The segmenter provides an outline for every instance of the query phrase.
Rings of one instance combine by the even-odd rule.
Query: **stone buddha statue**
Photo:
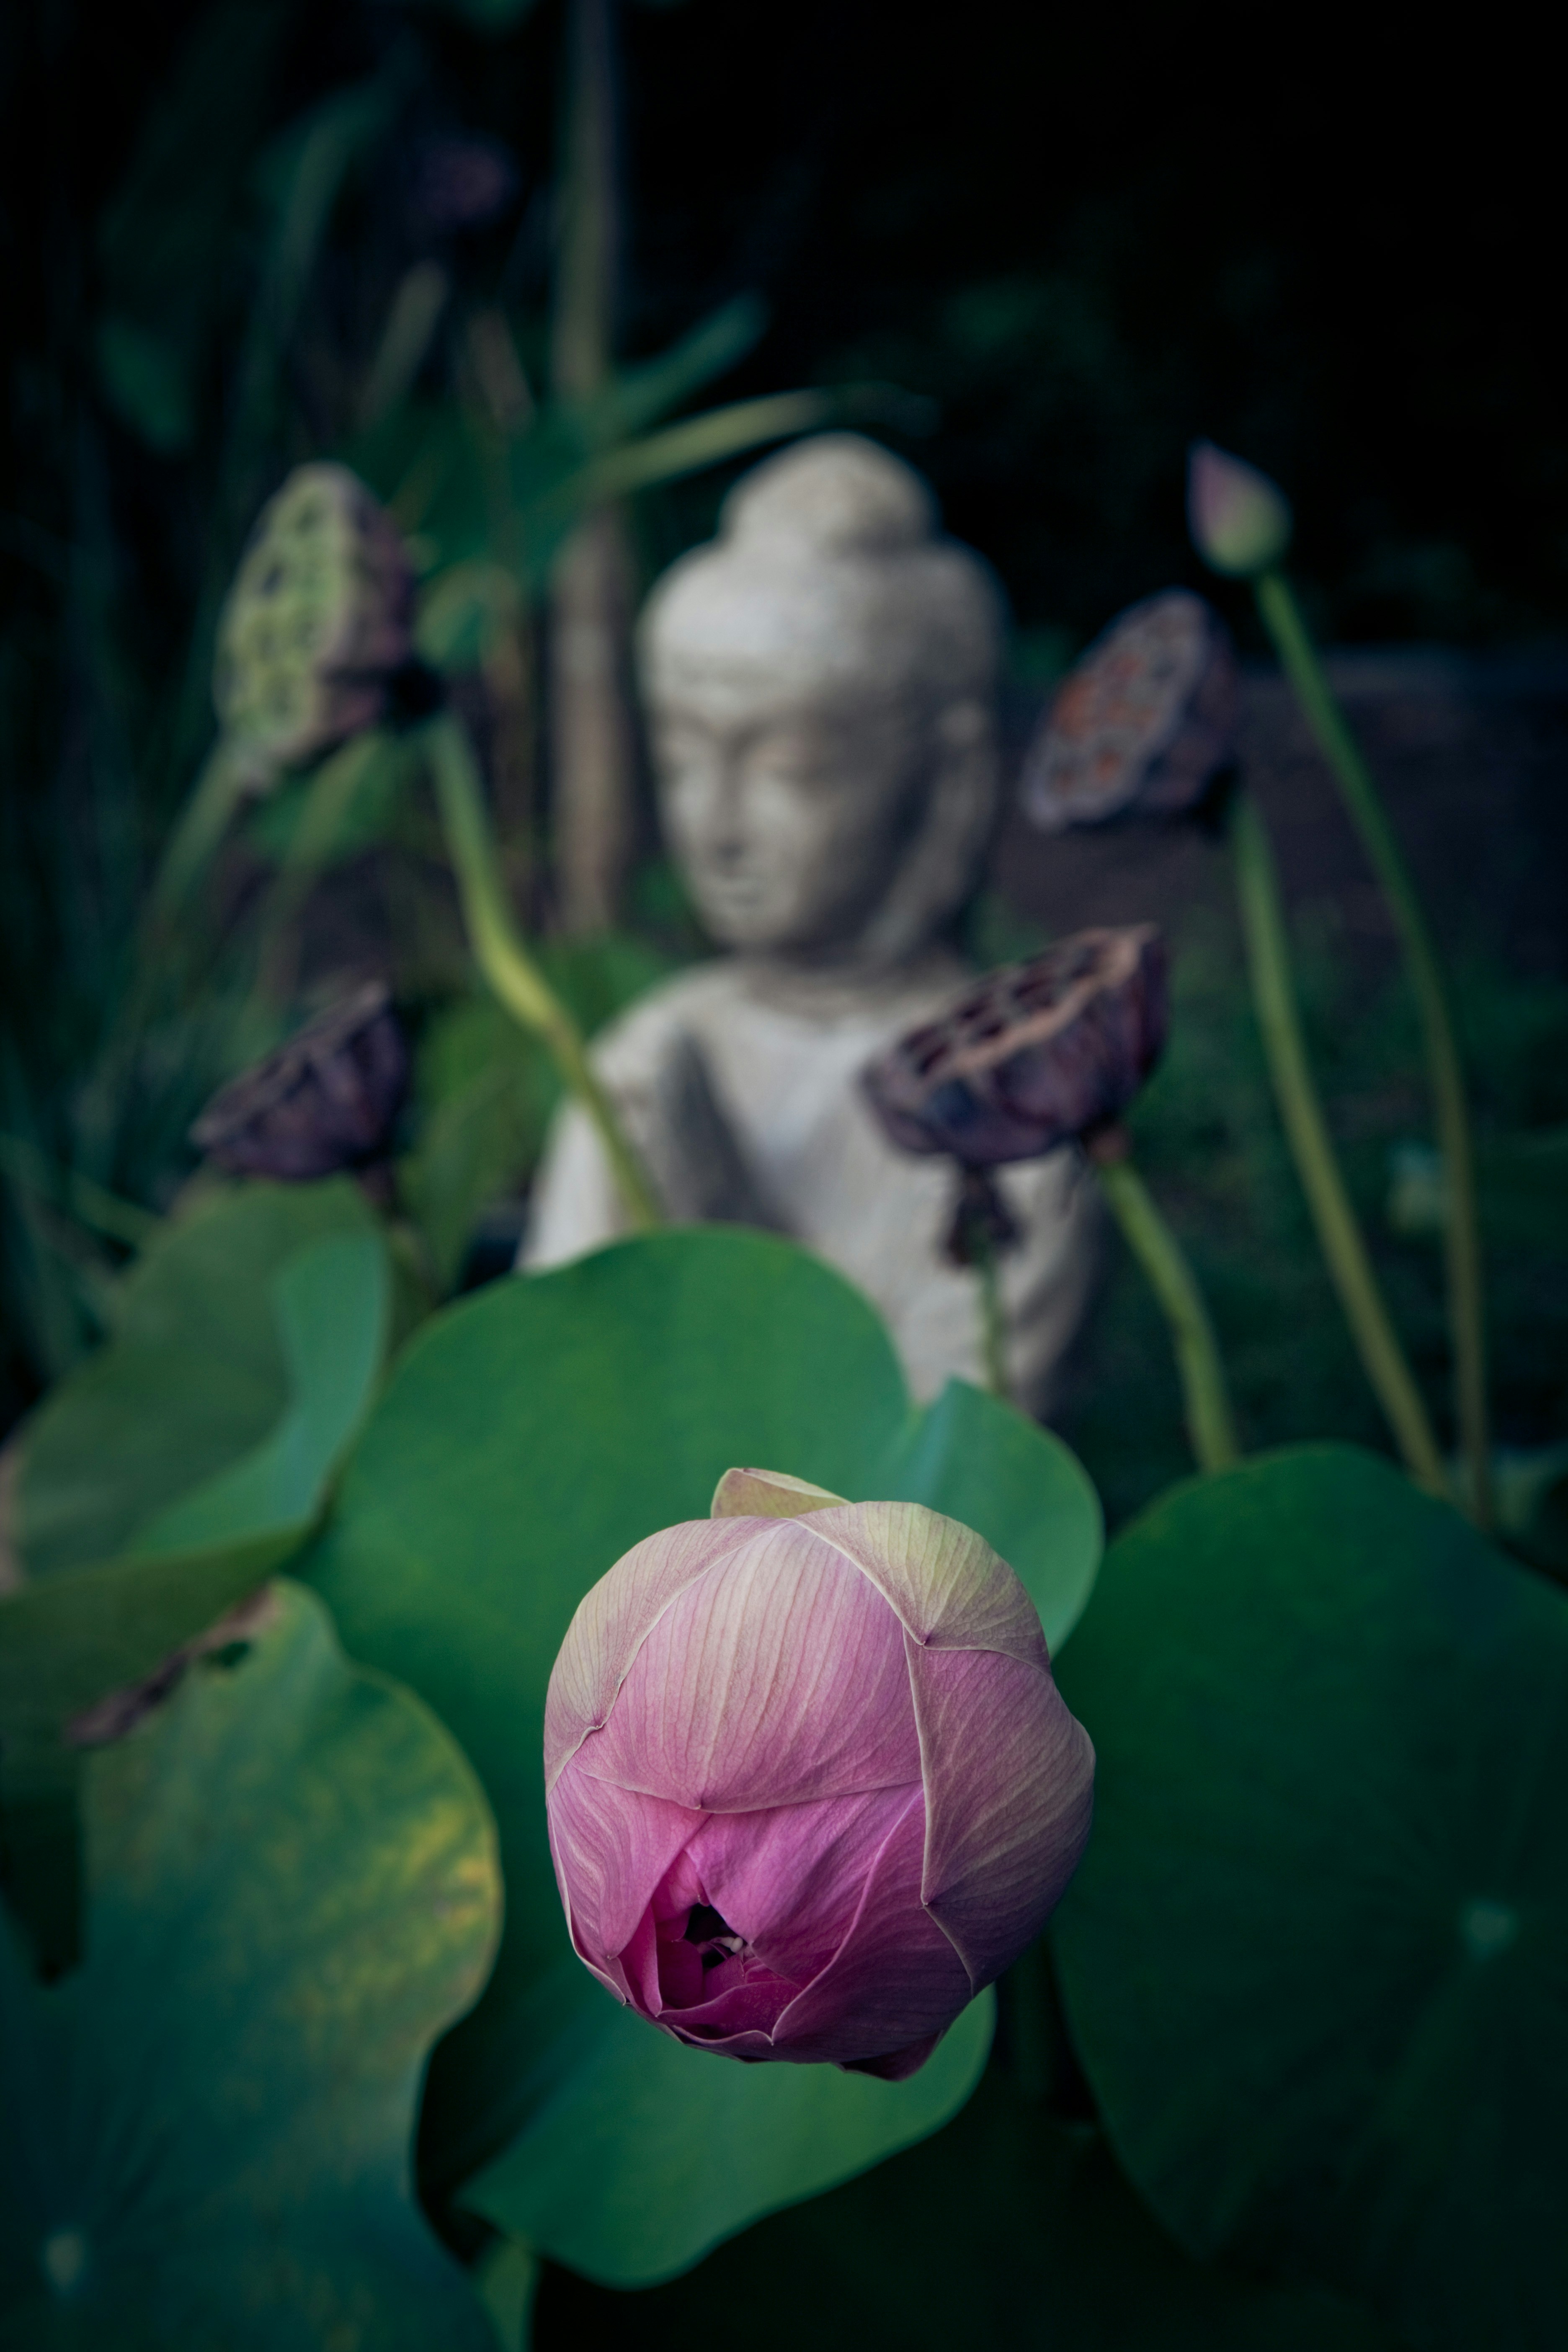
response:
[[[721,953],[649,992],[595,1042],[595,1062],[673,1219],[740,1221],[787,1233],[814,1248],[870,1297],[888,1322],[917,1398],[933,1396],[951,1374],[981,1380],[982,1329],[976,1277],[944,1255],[957,1179],[948,1163],[904,1155],[884,1137],[857,1083],[867,1060],[960,990],[970,974],[947,937],[976,880],[996,812],[998,765],[994,702],[1004,616],[998,591],[978,557],[941,535],[928,488],[907,466],[859,436],[832,433],[798,444],[753,468],[725,500],[718,539],[679,560],[655,586],[639,625],[638,655],[663,829],[700,918]],[[1000,1262],[1014,1395],[1037,1412],[1049,1407],[1053,1376],[1080,1320],[1093,1272],[1096,1199],[1072,1155],[1002,1170],[999,1182],[1023,1238]],[[589,1122],[574,1105],[559,1114],[548,1142],[520,1263],[537,1270],[585,1253],[625,1229],[614,1181]]]

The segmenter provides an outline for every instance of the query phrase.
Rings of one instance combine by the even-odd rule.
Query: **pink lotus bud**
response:
[[[593,1588],[577,1611],[551,1677],[543,1734],[548,1818],[556,1874],[577,1954],[617,1998],[681,2041],[745,2060],[824,2061],[894,2080],[913,2073],[972,1998],[1038,1934],[1075,1868],[1089,1827],[1093,1763],[1090,1743],[1057,1693],[1037,1615],[1012,1570],[970,1529],[914,1504],[851,1504],[775,1474],[733,1470],[719,1485],[712,1518],[669,1528],[637,1545]]]
[[[1031,1159],[1107,1125],[1129,1106],[1163,1051],[1168,1022],[1164,950],[1156,927],[1145,925],[1124,929],[1094,929],[1072,935],[1028,961],[985,975],[935,1020],[908,1033],[865,1071],[862,1083],[891,1140],[912,1152],[949,1154],[972,1170]]]
[[[1222,620],[1202,597],[1177,588],[1149,597],[1122,613],[1095,642],[1062,684],[1026,755],[1019,793],[1025,811],[1035,824],[1049,833],[1120,818],[1168,817],[1194,807],[1230,757],[1239,694],[1235,651]]]
[[[191,1129],[191,1141],[225,1172],[296,1182],[371,1166],[385,1159],[408,1082],[408,1050],[386,986],[372,982],[315,1018],[270,1055],[235,1077],[214,1097]]]
[[[297,467],[261,512],[219,618],[214,686],[217,714],[230,740],[253,753],[259,775],[309,759],[379,720],[385,708],[389,679],[412,656],[413,571],[396,527],[358,478],[341,465],[320,463]]]
[[[1189,461],[1188,509],[1190,531],[1197,551],[1213,569],[1227,575],[1251,578],[1277,567],[1289,548],[1294,529],[1289,503],[1269,478],[1247,463],[1201,439],[1192,446]]]

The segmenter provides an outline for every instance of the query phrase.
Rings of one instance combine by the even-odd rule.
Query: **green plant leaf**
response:
[[[1361,2310],[1324,2290],[1287,2291],[1191,2259],[1164,2233],[1125,2181],[1095,2127],[1065,2121],[1023,2097],[994,2061],[972,2100],[940,2133],[831,2193],[766,2219],[681,2278],[628,2299],[559,2270],[546,2271],[537,2304],[537,2339],[542,2346],[634,2342],[641,2352],[684,2352],[705,2340],[721,2313],[725,2334],[752,2352],[797,2352],[804,2336],[816,2352],[946,2352],[989,2345],[1035,2352],[1394,2352],[1390,2341]]]
[[[706,1515],[717,1477],[736,1463],[785,1470],[855,1499],[888,1496],[891,1484],[941,1509],[959,1493],[982,1533],[1017,1538],[1030,1520],[1029,1449],[1033,1448],[1037,1589],[1056,1592],[1044,1563],[1055,1539],[1066,1562],[1058,1596],[1065,1605],[1092,1570],[1099,1526],[1059,1446],[1002,1407],[974,1411],[952,1394],[924,1417],[911,1408],[887,1331],[861,1296],[809,1254],[772,1235],[711,1226],[630,1240],[544,1276],[500,1284],[435,1318],[408,1349],[349,1468],[335,1512],[305,1563],[355,1653],[407,1678],[444,1716],[474,1761],[498,1814],[509,1893],[507,1936],[486,2000],[437,2055],[426,2105],[425,2157],[433,2190],[447,2195],[530,2123],[565,2016],[595,1990],[570,1953],[548,1853],[540,1760],[544,1694],[555,1654],[578,1600],[633,1543],[661,1527]],[[682,2068],[676,2080],[694,2088],[693,2131],[702,2128],[700,2080]],[[991,1518],[986,1459],[994,1463],[997,1518]]]
[[[29,1576],[104,1561],[125,1551],[158,1514],[264,1443],[290,1402],[290,1369],[271,1285],[290,1259],[318,1242],[342,1235],[380,1247],[377,1223],[358,1190],[347,1178],[310,1185],[254,1183],[216,1192],[165,1227],[122,1284],[113,1339],[79,1371],[57,1386],[28,1424],[17,1496],[18,1545]],[[316,1321],[310,1330],[325,1340],[326,1321]]]
[[[1062,1687],[1099,1749],[1096,1832],[1054,1929],[1070,2021],[1117,2148],[1157,2210],[1192,2250],[1312,2273],[1373,2303],[1420,2352],[1494,2343],[1546,2348],[1568,2338],[1568,2168],[1561,2117],[1568,2074],[1568,1598],[1494,1552],[1451,1508],[1425,1497],[1375,1457],[1334,1445],[1285,1451],[1174,1491],[1120,1538],[1062,1672]]]
[[[975,1528],[1012,1565],[1036,1603],[1053,1656],[1079,1619],[1092,1590],[1103,1547],[1103,1516],[1098,1496],[1085,1471],[1063,1443],[1000,1399],[954,1379],[922,1414],[911,1416],[877,1477],[878,1497],[921,1502]]]
[[[348,1231],[304,1244],[269,1282],[288,1391],[284,1411],[262,1443],[145,1523],[128,1553],[91,1567],[56,1569],[0,1599],[0,1854],[12,1896],[43,1957],[62,1964],[75,1950],[74,1795],[78,1759],[63,1736],[70,1718],[109,1691],[142,1679],[295,1551],[321,1508],[331,1475],[363,1419],[382,1365],[388,1316],[389,1272],[384,1246],[375,1231]],[[155,1384],[168,1351],[129,1345],[121,1367],[121,1420],[132,1444],[140,1425],[149,1447],[172,1442],[164,1419],[172,1402]],[[218,1301],[226,1293],[220,1269],[211,1269]],[[136,1370],[151,1383],[135,1397]],[[183,1308],[193,1302],[177,1290],[170,1294]]]
[[[5,2091],[0,2140],[0,2334],[20,2352],[79,2345],[205,2352],[363,2346],[495,2352],[489,2320],[461,2272],[434,2240],[411,2195],[409,2146],[425,2055],[436,2034],[474,1998],[493,1948],[500,1899],[492,1827],[478,1784],[450,1738],[415,1697],[345,1662],[319,1601],[286,1582],[275,1588],[275,1612],[244,1650],[194,1668],[171,1699],[128,1739],[92,1757],[84,1769],[88,1955],[77,1972],[48,1989],[32,1983],[0,1921]]]
[[[816,2195],[936,2130],[967,2101],[984,2069],[994,2027],[994,1998],[989,1990],[971,2004],[923,2068],[905,2083],[890,2084],[823,2066],[745,2065],[685,2048],[591,1987],[592,2001],[580,2018],[570,2052],[557,2053],[561,2078],[506,2153],[464,2189],[462,2202],[538,2251],[608,2286],[642,2287],[689,2268],[716,2243],[773,2210]]]

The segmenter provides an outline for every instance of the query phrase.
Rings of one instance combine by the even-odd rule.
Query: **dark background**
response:
[[[773,327],[725,392],[882,377],[939,402],[931,431],[907,446],[939,484],[952,527],[993,556],[1027,629],[1086,633],[1132,594],[1191,571],[1180,509],[1184,443],[1204,431],[1273,470],[1298,505],[1298,565],[1333,637],[1516,641],[1562,627],[1568,606],[1568,440],[1563,423],[1556,80],[1517,12],[1442,21],[1402,12],[1003,5],[897,10],[853,0],[763,13],[721,0],[623,9],[629,236],[622,311],[626,352],[654,349],[739,287],[766,292]],[[102,219],[198,10],[153,0],[131,7],[56,3],[6,11],[3,41],[9,404],[6,569],[38,560],[37,530],[70,536],[48,504],[82,372],[83,322],[102,289]],[[544,5],[496,37],[447,11],[272,0],[282,37],[263,68],[237,68],[221,171],[193,195],[203,223],[246,213],[245,148],[411,38],[428,122],[499,131],[522,167],[518,206],[463,262],[528,303],[544,297],[561,10]],[[204,528],[206,442],[161,462],[109,423],[105,466],[148,606],[149,660],[184,623]],[[712,482],[667,502],[649,560],[701,522]],[[194,252],[190,302],[207,299],[206,275],[238,275],[233,252]],[[222,331],[207,351],[212,407],[222,406]]]

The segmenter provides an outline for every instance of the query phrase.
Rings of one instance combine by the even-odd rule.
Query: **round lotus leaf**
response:
[[[319,1601],[279,1582],[272,1616],[247,1641],[192,1667],[168,1703],[125,1739],[91,1756],[85,1769],[86,1958],[75,1972],[47,1987],[31,1979],[4,1919],[0,1922],[0,2340],[18,2352],[89,2346],[110,2352],[495,2352],[489,2322],[465,2275],[433,2236],[411,2193],[410,2142],[428,2047],[480,1989],[494,1948],[501,1898],[492,1823],[472,1773],[450,1738],[416,1698],[345,1662]]]
[[[1099,1749],[1096,1830],[1054,1931],[1069,2020],[1113,2140],[1131,2176],[1189,2249],[1321,2278],[1368,2299],[1419,2352],[1544,2351],[1568,2341],[1568,1596],[1493,1550],[1458,1515],[1358,1450],[1318,1445],[1285,1452],[1175,1490],[1117,1540],[1060,1674],[1063,1691]]]

